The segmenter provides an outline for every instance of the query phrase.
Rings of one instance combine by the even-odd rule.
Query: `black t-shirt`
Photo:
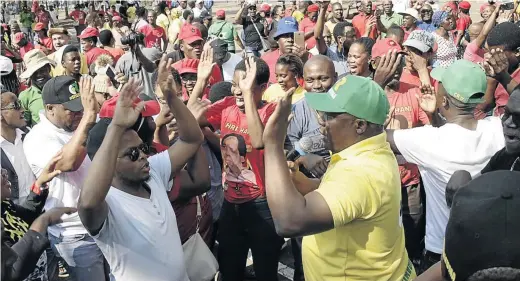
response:
[[[505,147],[493,155],[487,165],[482,169],[481,174],[499,170],[510,170],[514,164],[513,171],[520,171],[520,160],[515,163],[516,159],[520,156],[508,154]]]
[[[260,34],[264,35],[264,26],[261,21],[259,17],[254,19],[254,26],[250,16],[242,16],[242,25],[244,29],[244,36],[245,46],[250,48],[255,51],[262,50],[262,44],[260,36],[256,30],[255,25]]]

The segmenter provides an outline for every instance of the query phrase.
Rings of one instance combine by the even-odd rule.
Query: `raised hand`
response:
[[[417,71],[424,69],[426,69],[428,63],[426,58],[419,55],[412,51],[410,51],[409,53],[408,51],[408,55],[411,59],[411,62],[414,69]]]
[[[369,17],[365,24],[365,30],[370,30],[376,25],[377,21],[377,17],[373,15]]]
[[[164,126],[170,123],[174,118],[174,116],[167,105],[160,103],[161,110],[156,119],[155,120],[155,121],[157,128]]]
[[[390,51],[386,54],[381,57],[378,65],[374,75],[374,81],[384,88],[389,81],[393,78],[395,73],[401,62],[401,54],[397,54],[396,49]]]
[[[299,57],[304,61],[306,60],[307,51],[305,47],[306,46],[300,46],[297,44],[293,44],[295,45],[291,46],[291,50],[292,54],[293,54]]]
[[[255,83],[256,77],[257,68],[256,63],[254,59],[254,57],[250,57],[245,60],[246,67],[246,71],[245,74],[243,72],[239,82],[238,85],[243,94],[250,93],[252,93],[252,89]]]
[[[421,85],[420,90],[423,96],[416,95],[417,100],[418,99],[420,106],[424,112],[430,115],[435,113],[435,112],[437,108],[437,104],[436,93],[434,87],[431,85]]]
[[[94,85],[92,82],[92,78],[89,76],[82,76],[80,79],[80,94],[82,103],[84,110],[85,113],[97,114],[98,113],[100,108],[95,96],[94,89]]]
[[[155,93],[162,96],[156,95],[159,99],[167,101],[171,98],[174,98],[176,95],[174,84],[175,84],[172,73],[170,67],[174,61],[166,56],[168,55],[163,55],[160,61],[158,68],[158,74],[157,83],[161,89],[160,93]]]
[[[497,48],[492,50],[484,55],[485,60],[483,64],[486,75],[493,77],[503,72],[507,72],[509,66],[509,62],[507,57],[502,49]]]
[[[276,109],[270,117],[264,129],[263,137],[263,141],[265,145],[269,144],[274,145],[280,145],[283,147],[284,142],[287,131],[288,123],[288,119],[291,113],[292,97],[296,88],[290,88],[285,94],[285,96],[279,99],[277,105]]]
[[[202,52],[197,71],[197,77],[201,79],[204,79],[204,81],[207,81],[211,75],[213,71],[213,67],[214,67],[216,63],[214,61],[214,52],[213,48],[209,47],[209,48],[205,50]]]
[[[45,167],[42,171],[42,172],[36,181],[36,186],[40,188],[45,188],[46,184],[51,181],[54,177],[58,176],[61,172],[60,170],[56,170],[55,168],[58,161],[62,159],[62,151],[60,150],[51,160]]]
[[[144,108],[144,102],[140,102],[140,103],[136,105],[135,102],[138,96],[142,91],[142,86],[139,86],[138,80],[134,78],[131,78],[128,83],[124,85],[118,98],[112,124],[124,128],[129,128],[133,126],[137,120],[141,112]]]

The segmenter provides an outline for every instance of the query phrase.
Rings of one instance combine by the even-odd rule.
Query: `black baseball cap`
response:
[[[59,76],[50,79],[44,86],[42,92],[42,98],[44,104],[62,104],[67,109],[71,111],[77,112],[83,110],[79,86],[75,79],[69,76]]]
[[[498,267],[506,267],[520,269],[520,240],[517,235],[520,231],[520,172],[508,171],[495,171],[483,175],[473,180],[467,185],[460,188],[454,196],[450,217],[446,228],[443,261],[447,270],[447,279],[454,281],[463,281],[478,271]]]
[[[214,39],[210,44],[211,47],[213,48],[214,52],[218,54],[223,53],[227,53],[228,51],[228,43],[221,39]]]

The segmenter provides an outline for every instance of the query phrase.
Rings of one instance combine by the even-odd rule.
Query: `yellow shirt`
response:
[[[169,30],[170,20],[167,16],[161,13],[157,16],[156,23],[157,25],[162,27],[165,31],[167,31]]]
[[[297,10],[298,11],[294,11],[292,14],[292,15],[298,22],[302,22],[300,21],[304,18],[304,14],[301,11]]]
[[[59,76],[66,75],[66,71],[62,65],[60,64],[62,63],[56,63],[56,67],[51,67],[51,77],[55,77]],[[81,53],[80,54],[81,63],[80,74],[89,74],[89,70],[85,54]],[[50,59],[54,61],[55,60],[54,56],[55,52],[47,56]]]
[[[279,84],[271,84],[273,85],[269,86],[263,94],[262,99],[268,102],[276,102],[279,97],[281,97],[285,96],[285,92],[281,87]],[[303,98],[306,91],[302,87],[298,87],[295,91],[292,97],[292,105]]]
[[[304,237],[302,249],[304,272],[306,280],[311,281],[321,280],[332,281],[358,280],[367,281],[402,281],[413,280],[416,274],[406,252],[404,232],[400,215],[401,187],[400,176],[396,159],[386,140],[385,132],[347,148],[339,153],[333,154],[327,171],[322,180],[317,192],[321,194],[330,208],[334,222],[334,229],[317,234]]]

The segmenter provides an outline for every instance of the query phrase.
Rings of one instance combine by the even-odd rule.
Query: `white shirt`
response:
[[[231,82],[233,79],[233,77],[236,65],[242,60],[242,57],[238,55],[233,53],[228,53],[231,55],[230,56],[229,60],[224,63],[223,63],[222,67],[223,75],[223,80]]]
[[[202,11],[207,11],[205,7],[201,8],[195,7],[192,9],[193,13],[195,19],[199,18]]]
[[[69,142],[73,135],[73,132],[68,132],[57,127],[48,120],[43,112],[40,115],[40,123],[34,126],[25,139],[23,145],[27,160],[34,174],[38,177],[41,173],[43,169],[54,156]],[[67,172],[63,172],[59,175],[49,182],[49,194],[45,204],[45,211],[55,207],[77,207],[78,200],[80,195],[81,188],[91,162],[89,158],[85,157],[80,167],[75,171]],[[68,236],[87,233],[80,220],[77,212],[63,217],[63,222],[49,227],[48,230],[54,236],[59,237],[59,235]]]
[[[5,154],[12,165],[15,171],[18,178],[18,185],[19,193],[18,197],[20,203],[29,195],[31,186],[35,181],[36,179],[26,158],[23,147],[22,139],[23,131],[16,129],[16,136],[14,144],[8,141],[0,136],[0,145]]]
[[[425,249],[438,254],[442,253],[445,230],[449,216],[449,209],[446,204],[445,189],[448,181],[454,172],[458,170],[466,170],[473,176],[477,175],[483,169],[494,154],[505,146],[501,120],[496,117],[489,117],[479,121],[475,131],[465,129],[455,124],[446,124],[438,128],[429,126],[394,131],[394,141],[400,152],[409,163],[417,164],[422,177],[426,194],[426,226]]]
[[[404,11],[408,8],[410,8],[410,1],[406,0],[392,0],[393,6],[393,10],[395,13],[399,13],[406,12]]]
[[[99,233],[93,237],[110,265],[111,271],[116,280],[133,281],[149,280],[154,281],[189,281],[186,271],[183,251],[177,226],[176,217],[166,192],[171,185],[168,184],[171,172],[171,165],[168,152],[164,151],[149,158],[150,170],[150,178],[147,183],[151,194],[149,199],[135,196],[122,191],[114,187],[111,187],[105,200],[108,206],[108,215]]]

